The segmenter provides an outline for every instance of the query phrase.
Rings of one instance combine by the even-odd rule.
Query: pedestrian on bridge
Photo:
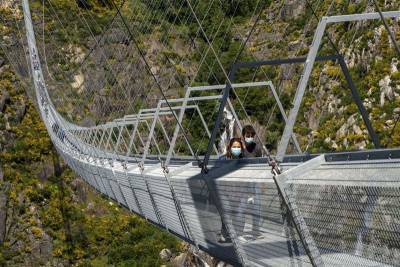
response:
[[[242,130],[242,137],[244,145],[244,157],[247,158],[262,157],[262,147],[255,139],[256,135],[256,131],[252,125],[245,125]]]

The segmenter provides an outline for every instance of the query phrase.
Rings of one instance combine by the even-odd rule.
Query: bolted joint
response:
[[[206,165],[205,166],[204,162],[200,162],[198,165],[199,169],[200,167],[202,171],[202,173],[207,174],[208,173],[208,169]]]
[[[140,163],[142,162],[138,163],[138,166],[142,172],[144,169],[144,167],[142,163]]]
[[[165,162],[161,162],[161,166],[163,170],[164,173],[168,174],[169,173],[169,169],[168,168],[165,164]]]
[[[271,173],[276,176],[277,175],[281,174],[282,172],[282,170],[277,161],[273,160],[268,164],[271,166]]]

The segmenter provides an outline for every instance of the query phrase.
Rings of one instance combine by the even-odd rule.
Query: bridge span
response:
[[[33,28],[28,0],[22,0],[32,79],[36,94],[37,106],[55,147],[67,164],[93,188],[131,211],[198,248],[234,265],[257,266],[400,266],[400,150],[379,149],[357,152],[346,152],[315,155],[302,154],[286,156],[286,149],[291,139],[296,144],[293,127],[304,92],[325,27],[328,23],[379,18],[377,13],[322,18],[309,53],[305,62],[304,74],[300,82],[294,105],[287,119],[287,124],[278,151],[282,174],[271,172],[270,161],[274,156],[253,159],[219,160],[215,145],[210,149],[216,151],[214,156],[209,154],[205,162],[198,162],[195,156],[180,157],[175,146],[182,125],[178,122],[173,136],[163,135],[163,123],[160,118],[173,115],[181,122],[185,111],[189,109],[197,110],[196,101],[213,99],[230,104],[225,94],[208,94],[192,97],[191,92],[198,90],[204,91],[216,89],[211,87],[188,88],[185,98],[160,101],[157,107],[92,127],[82,127],[66,121],[56,110],[49,96],[43,74]],[[223,223],[232,242],[218,242]],[[383,13],[385,17],[400,17],[400,11]],[[210,139],[215,138],[206,125],[204,130]],[[160,138],[167,142],[169,147],[159,145]],[[270,82],[263,84],[253,84],[245,86],[266,86]],[[232,89],[244,84],[231,84]],[[147,130],[138,131],[141,125]]]

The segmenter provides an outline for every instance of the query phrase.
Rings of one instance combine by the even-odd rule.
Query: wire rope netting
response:
[[[278,146],[285,124],[284,114],[288,115],[303,68],[302,64],[288,64],[275,66],[261,65],[250,68],[238,68],[231,82],[227,77],[235,63],[301,56],[306,55],[319,18],[325,15],[361,13],[375,10],[371,4],[364,0],[360,4],[311,1],[295,7],[292,1],[269,2],[264,0],[254,1],[224,1],[220,0],[200,1],[78,1],[64,2],[52,0],[32,1],[32,10],[39,55],[42,62],[46,83],[53,102],[60,113],[69,120],[85,125],[94,125],[139,112],[140,108],[153,108],[165,97],[170,99],[184,96],[186,87],[204,85],[220,85],[232,83],[272,81],[279,97],[274,97],[268,86],[233,89],[230,94],[233,110],[237,115],[236,129],[230,135],[239,135],[240,126],[250,123],[256,126],[260,143],[270,145],[274,149]],[[329,55],[335,53],[328,41],[327,36],[334,42],[345,59],[374,127],[384,146],[397,146],[398,142],[395,107],[398,100],[397,83],[397,58],[381,22],[375,21],[342,23],[329,26],[322,43],[318,56]],[[300,149],[296,149],[293,137],[288,152],[305,151],[314,152],[369,148],[373,147],[365,126],[354,102],[348,93],[348,86],[336,61],[328,61],[315,64],[294,130]],[[19,73],[27,77],[28,69],[24,61],[24,48],[22,16],[21,11],[3,16],[3,20],[14,35],[10,43],[5,43],[6,51],[23,51],[16,62]],[[198,143],[194,150],[205,151],[208,137],[197,127],[186,127],[192,124],[201,125],[200,118],[191,118],[193,113],[184,115],[188,118],[177,145],[185,146],[184,138],[190,138],[189,143]],[[215,103],[191,101],[206,110],[206,123],[210,131],[214,126],[218,108]],[[217,135],[216,144],[220,149],[227,140],[221,140],[223,126]],[[388,20],[391,29],[396,33],[399,25],[395,20]],[[396,9],[396,3],[390,3],[383,9]],[[283,110],[278,109],[277,98],[282,104]],[[191,149],[181,148],[188,156]],[[212,93],[222,94],[223,88]],[[196,93],[206,95],[208,91]]]
[[[325,16],[373,12],[374,6],[367,1],[355,1],[179,0],[119,1],[107,0],[34,0],[31,4],[36,41],[46,86],[56,110],[71,124],[52,114],[49,118],[52,140],[68,150],[62,152],[80,174],[102,192],[160,225],[171,229],[209,249],[217,247],[222,256],[234,262],[267,264],[264,260],[272,260],[271,264],[281,264],[295,261],[308,266],[310,262],[280,197],[270,174],[266,174],[265,165],[223,164],[218,160],[210,171],[211,185],[197,167],[185,166],[179,175],[173,172],[183,164],[172,161],[170,165],[171,177],[166,169],[137,168],[137,164],[147,161],[164,164],[169,154],[173,159],[196,160],[210,152],[217,158],[226,151],[226,144],[231,137],[241,137],[241,127],[247,124],[255,125],[257,141],[275,151],[281,138],[305,66],[304,62],[320,19]],[[362,256],[365,266],[373,262],[397,264],[398,252],[398,214],[392,208],[398,204],[398,186],[388,187],[386,183],[374,184],[378,173],[360,175],[362,168],[339,167],[324,173],[331,165],[324,163],[310,170],[319,173],[315,178],[304,169],[289,171],[285,186],[292,195],[325,262],[334,264],[348,262]],[[400,133],[397,122],[400,88],[399,60],[380,20],[331,23],[326,30],[317,55],[321,57],[340,54],[344,59],[382,145],[386,147],[397,147],[400,143]],[[373,144],[336,59],[316,62],[310,76],[287,152],[322,152],[372,148]],[[9,6],[0,8],[2,41],[1,46],[12,65],[30,89],[31,75],[23,18],[18,2],[10,1]],[[230,90],[222,125],[217,125],[222,96],[226,88]],[[232,244],[218,245],[217,236],[224,226],[234,240]],[[270,60],[299,57],[299,64],[272,65]],[[110,170],[116,158],[119,163],[136,163],[133,169],[122,168]],[[390,29],[399,36],[398,19],[387,19]],[[395,1],[385,1],[384,10],[398,10],[400,4]],[[259,238],[246,241],[246,233],[252,232],[250,218]],[[193,235],[186,229],[185,218],[198,227]],[[217,132],[215,142],[210,145],[213,129]],[[363,185],[355,185],[360,177],[364,177]],[[396,178],[389,172],[386,177]],[[62,130],[66,126],[66,138]]]

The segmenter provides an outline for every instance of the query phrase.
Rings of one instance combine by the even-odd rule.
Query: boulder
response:
[[[306,7],[306,5],[304,1],[298,0],[287,0],[289,1],[285,1],[285,3],[280,13],[280,17],[287,20],[295,18],[303,14]]]
[[[353,127],[353,132],[358,135],[362,135],[363,133],[361,129],[358,125],[354,124]]]
[[[160,251],[159,255],[161,259],[166,261],[170,260],[170,259],[172,256],[172,252],[168,249],[164,248],[166,249],[161,250],[161,253]]]
[[[345,124],[347,123],[343,124],[337,132],[336,134],[337,138],[341,138],[346,136],[348,132],[347,129],[347,124]]]
[[[392,58],[391,65],[391,73],[394,73],[398,71],[398,68],[397,67],[399,62],[397,58]]]
[[[71,83],[71,86],[76,89],[81,88],[82,84],[83,85],[85,78],[84,80],[84,75],[81,73],[74,76],[74,82]]]
[[[188,256],[188,253],[182,253],[172,259],[171,260],[171,265],[176,267],[181,266],[186,266],[185,264],[187,260]]]
[[[385,103],[385,99],[392,100],[393,100],[394,96],[394,91],[392,87],[390,86],[391,80],[389,75],[386,75],[384,78],[379,81],[380,93],[381,91],[380,98],[380,104],[382,107]]]
[[[361,150],[365,149],[366,147],[366,142],[364,141],[360,141],[362,142],[357,143],[354,145],[356,149]]]

